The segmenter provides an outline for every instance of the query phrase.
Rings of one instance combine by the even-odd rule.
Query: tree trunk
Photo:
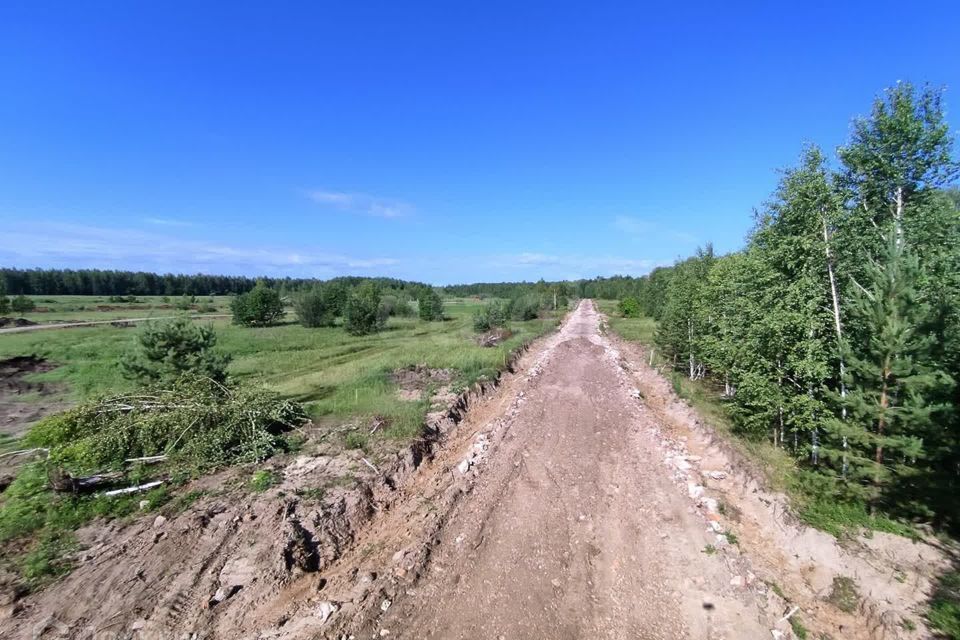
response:
[[[688,319],[688,337],[689,359],[689,378],[691,381],[695,379],[695,359],[693,349],[693,330],[692,319]]]
[[[903,244],[903,225],[902,221],[903,211],[903,190],[902,186],[898,186],[895,193],[895,201],[896,207],[894,215],[895,235],[896,244],[899,249]]]

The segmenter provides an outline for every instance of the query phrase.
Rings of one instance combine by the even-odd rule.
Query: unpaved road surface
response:
[[[536,638],[743,639],[772,637],[750,590],[731,587],[731,573],[721,559],[709,553],[716,538],[685,493],[670,478],[655,440],[647,430],[649,419],[627,383],[607,339],[599,333],[599,314],[587,300],[572,314],[539,366],[542,371],[525,389],[508,433],[486,464],[473,489],[443,527],[437,549],[424,578],[391,606],[379,625],[394,637],[461,639]]]
[[[135,323],[153,320],[164,320],[176,318],[178,316],[160,316],[156,317],[122,318],[116,319],[88,321],[66,322],[56,322],[18,327],[4,328],[0,329],[0,334],[30,332],[35,331],[70,328],[95,326],[113,324]],[[195,320],[208,319],[228,318],[233,316],[230,314],[205,314],[201,315],[191,315],[190,318]]]

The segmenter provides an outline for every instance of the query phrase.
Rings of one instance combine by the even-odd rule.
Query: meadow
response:
[[[306,328],[296,323],[291,312],[280,325],[254,328],[235,326],[228,319],[198,320],[212,323],[218,335],[218,349],[232,357],[228,373],[234,378],[259,385],[302,403],[317,424],[383,416],[390,425],[384,435],[402,437],[418,433],[429,403],[400,399],[391,373],[414,365],[453,370],[455,392],[478,380],[493,378],[506,363],[512,350],[557,326],[557,317],[549,315],[534,320],[509,323],[513,336],[495,347],[478,347],[470,319],[479,302],[461,299],[445,301],[446,321],[428,323],[415,318],[390,318],[384,331],[366,336],[350,336],[340,327]],[[135,389],[135,383],[125,378],[118,362],[132,349],[138,329],[106,325],[0,335],[0,359],[33,354],[59,366],[51,371],[31,375],[30,380],[55,383],[63,397],[75,403],[106,394]],[[70,319],[81,313],[87,320],[108,319],[118,311],[96,311],[96,305],[117,306],[94,297],[60,296],[59,310],[43,312],[48,321]],[[146,309],[133,309],[122,317],[147,317]],[[161,315],[172,315],[178,311],[162,309]],[[217,300],[221,309],[229,298]],[[37,297],[38,307],[45,298]]]

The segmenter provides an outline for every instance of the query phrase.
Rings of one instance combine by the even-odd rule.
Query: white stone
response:
[[[160,528],[166,523],[167,519],[162,515],[158,515],[155,519],[153,523],[153,528]]]
[[[320,620],[321,624],[325,623],[340,607],[337,603],[330,601],[322,601],[317,605],[316,616]]]
[[[471,463],[469,459],[465,459],[458,464],[457,469],[461,474],[465,474],[470,470]]]

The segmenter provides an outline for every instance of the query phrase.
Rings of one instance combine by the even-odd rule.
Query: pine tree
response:
[[[932,359],[935,336],[928,330],[931,318],[930,307],[920,300],[917,283],[920,274],[918,261],[896,235],[892,233],[880,261],[872,261],[867,269],[865,283],[856,283],[850,306],[851,314],[863,328],[866,339],[857,343],[847,343],[845,350],[849,367],[847,404],[851,421],[837,425],[837,430],[846,436],[851,446],[851,480],[859,482],[873,510],[882,502],[890,505],[897,500],[888,489],[894,482],[908,482],[926,456],[924,442],[936,428],[935,416],[946,406],[930,402],[929,398],[941,395],[952,383],[949,377]]]

